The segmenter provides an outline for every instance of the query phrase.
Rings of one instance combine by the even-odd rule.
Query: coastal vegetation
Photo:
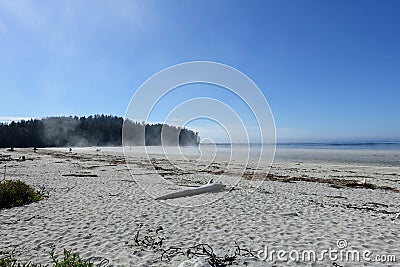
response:
[[[42,199],[42,195],[37,191],[27,184],[21,181],[17,180],[4,180],[0,182],[0,209],[9,208],[26,205],[40,200]]]
[[[55,254],[54,249],[50,253],[51,260],[53,261],[52,267],[95,267],[94,263],[89,259],[84,259],[78,254],[74,253],[69,250],[64,250],[62,258],[58,260],[59,255]],[[4,258],[0,258],[0,267],[48,267],[49,265],[36,264],[31,262],[26,263],[22,263],[17,259],[11,255],[9,255]],[[109,260],[103,260],[101,264],[95,266],[106,266]]]

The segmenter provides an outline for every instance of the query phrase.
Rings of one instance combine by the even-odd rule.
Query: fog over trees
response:
[[[95,115],[86,117],[64,117],[50,117],[41,119],[23,120],[18,122],[4,123],[0,123],[0,147],[55,147],[78,146],[118,146],[122,145],[122,135],[124,120],[122,117],[107,115]],[[199,139],[199,134],[187,129],[163,124],[148,124],[125,120],[124,135],[125,145],[146,145],[150,146],[165,145],[198,145]]]

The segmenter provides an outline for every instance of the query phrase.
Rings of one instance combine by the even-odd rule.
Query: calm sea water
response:
[[[219,144],[213,149],[218,151],[218,155],[226,156],[235,151],[233,158],[237,160],[245,160],[248,154],[251,161],[260,159],[260,152],[262,149],[261,161],[269,162],[273,156],[275,162],[284,161],[313,162],[329,163],[333,164],[338,163],[345,163],[359,165],[400,166],[400,142],[348,142],[346,143],[281,143],[276,145],[275,155],[272,155],[274,146],[257,144],[247,145],[236,145],[236,150],[230,144]],[[212,149],[206,145],[204,149],[205,153],[212,154]]]
[[[202,144],[198,147],[183,147],[179,148],[175,147],[125,147],[125,152],[134,156],[146,153],[153,154],[165,154],[173,156],[183,157],[187,156],[201,158],[215,158],[225,160],[248,161],[246,160],[257,161],[260,159],[261,163],[270,164],[273,159],[275,162],[286,161],[327,163],[329,164],[342,163],[358,165],[358,166],[365,165],[393,166],[398,167],[400,172],[400,142],[355,142],[351,143],[282,143],[277,145],[275,150],[273,145],[265,145],[253,144],[249,146],[242,144],[219,144],[215,145],[207,144]],[[102,148],[102,151],[113,150],[121,152],[121,148]],[[85,148],[90,149],[95,150],[95,148]]]
[[[327,162],[332,164],[339,163],[344,163],[358,165],[367,165],[392,166],[399,167],[399,173],[400,171],[400,142],[354,142],[352,143],[302,143],[278,144],[276,152],[275,161],[284,160],[309,161],[318,162]]]

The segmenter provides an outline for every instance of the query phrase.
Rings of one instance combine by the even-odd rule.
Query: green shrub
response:
[[[0,209],[13,207],[25,205],[34,202],[41,200],[40,194],[27,184],[21,181],[17,180],[16,181],[10,180],[5,180],[0,182]]]
[[[77,254],[71,252],[71,251],[66,250],[65,249],[63,253],[64,257],[62,261],[57,261],[58,256],[54,255],[54,249],[50,254],[51,257],[54,263],[54,267],[92,267],[95,265],[89,261],[91,260],[84,260]]]
[[[8,257],[0,259],[0,267],[7,267],[15,265],[16,259],[15,259],[11,257]]]
[[[68,250],[64,250],[63,254],[63,258],[60,262],[58,259],[58,255],[55,255],[54,248],[50,253],[51,259],[54,261],[52,267],[94,267],[94,263],[90,262],[90,260],[83,260],[79,255],[72,252]],[[8,256],[8,257],[0,259],[0,267],[48,267],[47,265],[35,264],[30,262],[28,263],[19,263],[19,261],[12,256]]]

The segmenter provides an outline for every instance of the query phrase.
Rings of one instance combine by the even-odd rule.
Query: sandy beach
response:
[[[185,252],[188,248],[201,244],[208,244],[217,256],[234,255],[236,243],[243,250],[235,259],[239,266],[396,266],[393,256],[400,262],[400,216],[400,154],[398,150],[388,151],[355,151],[284,149],[278,150],[270,173],[268,164],[257,168],[249,166],[243,171],[243,163],[234,160],[227,170],[225,161],[215,161],[211,164],[193,164],[197,159],[175,160],[173,166],[161,155],[155,153],[150,156],[138,153],[125,159],[121,149],[111,148],[98,148],[74,149],[61,148],[57,149],[39,149],[36,154],[30,149],[16,149],[15,153],[1,149],[2,176],[6,164],[5,179],[19,179],[48,193],[48,198],[26,206],[0,210],[0,257],[11,253],[23,261],[50,264],[49,253],[53,247],[59,253],[68,248],[86,258],[92,257],[94,262],[109,266],[207,266],[207,256],[176,254],[167,259],[164,252],[171,247],[180,248],[175,252]],[[154,197],[182,188],[190,188],[204,184],[212,178],[226,186],[227,190],[219,193],[205,194],[157,202]],[[316,260],[294,259],[297,251],[301,255],[305,250],[315,251]],[[156,241],[162,239],[162,245],[146,246],[140,241],[147,237]],[[352,260],[345,257],[347,251],[359,251],[360,260]],[[287,251],[281,258],[270,251]],[[22,156],[27,158],[23,161],[15,160]],[[330,255],[324,251],[338,251]],[[253,256],[243,253],[250,250]]]

